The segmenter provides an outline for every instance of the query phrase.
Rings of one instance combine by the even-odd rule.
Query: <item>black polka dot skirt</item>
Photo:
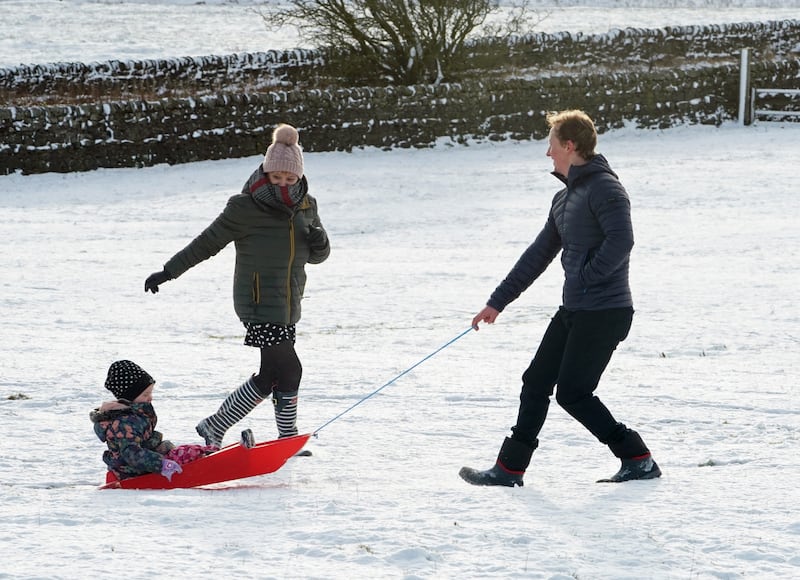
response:
[[[270,323],[243,323],[247,331],[244,341],[244,345],[261,348],[274,346],[286,341],[291,341],[294,345],[296,336],[295,324],[286,326]]]

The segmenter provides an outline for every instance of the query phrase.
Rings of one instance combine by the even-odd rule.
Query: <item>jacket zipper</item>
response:
[[[252,288],[253,292],[253,300],[255,304],[260,304],[260,277],[257,271],[253,273],[253,284]]]
[[[290,247],[286,281],[287,299],[287,324],[289,324],[291,320],[292,304],[292,300],[291,279],[292,265],[294,260],[295,254],[294,218],[294,214],[289,221],[289,241]]]

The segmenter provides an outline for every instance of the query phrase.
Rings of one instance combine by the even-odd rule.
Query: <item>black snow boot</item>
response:
[[[622,464],[618,472],[610,478],[598,480],[598,483],[605,482],[611,482],[616,483],[634,480],[644,480],[657,478],[661,476],[661,471],[649,452],[645,455],[621,460]]]
[[[491,486],[498,485],[510,487],[523,486],[523,476],[529,464],[534,448],[510,438],[505,438],[497,459],[495,465],[489,469],[481,471],[468,467],[462,467],[458,474],[467,482],[474,485]]]
[[[650,452],[639,434],[621,423],[617,423],[616,427],[606,439],[601,439],[602,442],[607,444],[609,448],[615,456],[621,459],[629,458],[647,455]]]
[[[653,459],[649,450],[638,433],[619,423],[609,439],[608,445],[613,454],[621,460],[621,467],[617,473],[610,478],[598,480],[598,482],[621,482],[640,479],[653,479],[661,476],[660,469]]]

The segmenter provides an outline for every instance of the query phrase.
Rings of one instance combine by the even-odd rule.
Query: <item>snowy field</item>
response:
[[[162,431],[176,443],[199,442],[192,427],[257,367],[257,351],[246,347],[231,305],[232,248],[167,284],[157,296],[143,293],[143,280],[214,218],[260,158],[74,174],[0,177],[0,235],[8,244],[0,259],[1,345],[0,540],[4,546],[0,578],[80,578],[99,570],[125,570],[126,577],[324,578],[763,579],[800,577],[798,494],[800,433],[797,280],[798,249],[796,172],[800,125],[763,124],[755,127],[683,127],[660,133],[623,130],[601,136],[601,146],[632,195],[637,238],[632,273],[637,312],[631,336],[620,348],[599,389],[604,402],[645,437],[665,475],[656,481],[601,486],[593,481],[616,471],[618,461],[555,405],[522,489],[475,488],[456,475],[462,465],[489,467],[516,414],[519,379],[559,299],[560,273],[556,265],[497,321],[467,335],[319,432],[309,445],[315,457],[293,459],[277,473],[208,490],[96,491],[105,470],[87,413],[107,395],[102,386],[107,366],[118,357],[134,359],[159,380],[154,399]],[[461,332],[542,224],[556,182],[542,141],[415,151],[306,154],[307,173],[333,243],[330,261],[310,269],[297,346],[305,367],[299,423],[309,433]],[[242,422],[264,440],[275,436],[271,407],[262,406]]]
[[[310,47],[293,29],[286,29],[277,34],[266,29],[255,9],[267,0],[0,0],[0,67],[57,62],[80,62],[215,55]],[[590,33],[605,33],[610,30],[631,27],[651,28],[667,26],[800,19],[800,0],[572,0],[552,1],[532,0],[531,5],[538,15],[545,17],[534,31],[552,33],[564,31]]]
[[[0,317],[0,543],[0,579],[72,579],[114,574],[128,578],[391,579],[787,579],[800,577],[798,486],[800,479],[800,337],[797,161],[800,156],[800,124],[770,122],[744,128],[731,123],[718,128],[697,126],[661,131],[618,130],[600,136],[600,148],[631,193],[636,241],[631,265],[636,314],[630,337],[619,348],[597,392],[619,418],[642,433],[665,474],[660,480],[613,485],[593,483],[615,472],[619,461],[554,404],[522,489],[470,487],[456,475],[461,466],[489,467],[516,414],[520,378],[560,297],[561,273],[557,263],[492,325],[468,334],[319,432],[309,445],[314,457],[293,459],[274,474],[205,489],[162,491],[97,491],[104,477],[103,446],[95,437],[87,413],[109,394],[102,387],[108,365],[119,357],[133,359],[158,379],[154,401],[161,431],[175,443],[198,443],[193,426],[257,368],[257,351],[242,345],[243,329],[234,316],[231,298],[233,247],[165,285],[157,296],[143,293],[143,281],[212,220],[261,159],[257,157],[140,169],[0,177]],[[299,412],[300,429],[311,433],[468,328],[470,320],[539,229],[557,187],[543,141],[413,150],[306,154],[306,173],[332,241],[331,258],[311,267],[297,347],[305,367]],[[220,36],[199,47],[197,38],[150,38],[154,52],[212,53]],[[248,426],[263,440],[276,436],[271,407],[264,405],[231,431],[227,442]],[[30,37],[30,52],[45,61],[73,59],[69,48]],[[234,4],[149,3],[153,11],[230,9]],[[10,5],[99,4],[87,2],[0,2],[0,10]],[[132,3],[105,2],[107,11],[128,9]],[[697,22],[711,22],[710,12],[700,10]]]

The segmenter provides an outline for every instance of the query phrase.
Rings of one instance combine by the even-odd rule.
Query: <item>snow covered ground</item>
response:
[[[157,296],[143,293],[143,280],[214,218],[260,158],[61,175],[10,176],[0,179],[0,237],[8,242],[0,260],[1,339],[0,539],[4,547],[0,578],[76,578],[112,569],[132,578],[218,575],[228,578],[676,578],[791,578],[800,576],[800,518],[797,513],[800,434],[797,281],[798,250],[796,173],[800,125],[763,124],[753,127],[683,127],[664,132],[619,131],[601,136],[601,146],[632,194],[637,241],[632,270],[637,313],[630,338],[619,349],[598,392],[620,419],[641,430],[666,475],[660,480],[611,486],[592,482],[617,470],[616,459],[554,405],[523,489],[474,488],[456,476],[461,465],[489,467],[515,416],[520,377],[559,298],[560,272],[556,264],[496,324],[468,334],[324,429],[309,443],[315,457],[294,459],[275,474],[205,490],[100,492],[103,446],[94,438],[87,413],[107,395],[101,386],[109,363],[121,357],[137,361],[158,380],[155,401],[162,431],[176,443],[198,442],[192,427],[257,367],[257,351],[245,347],[229,298],[233,251],[226,251],[164,286]],[[298,344],[305,370],[300,409],[300,428],[311,432],[467,328],[471,318],[540,226],[555,187],[543,141],[413,151],[306,154],[307,174],[334,244],[330,261],[310,269]],[[242,422],[262,439],[274,438],[272,411],[265,405]]]
[[[108,395],[102,386],[107,366],[119,357],[137,361],[158,380],[154,401],[161,431],[176,443],[198,442],[193,426],[257,368],[257,352],[242,345],[243,332],[231,304],[232,247],[164,286],[158,296],[143,293],[143,280],[211,221],[259,161],[259,157],[137,169],[0,177],[0,335],[0,543],[0,579],[70,579],[112,574],[133,578],[218,577],[227,578],[582,579],[767,579],[800,577],[798,499],[800,424],[800,312],[796,300],[800,254],[796,167],[800,152],[800,124],[761,123],[752,127],[681,127],[666,131],[620,130],[600,136],[600,147],[631,193],[636,237],[631,278],[637,312],[630,338],[620,346],[598,392],[619,418],[642,432],[665,474],[660,480],[609,486],[593,482],[616,471],[617,460],[554,404],[523,488],[475,488],[457,477],[460,466],[489,467],[516,414],[520,377],[559,301],[561,274],[557,263],[492,325],[468,334],[325,428],[308,444],[315,456],[294,459],[274,474],[205,489],[166,491],[97,491],[105,471],[87,413]],[[327,263],[311,267],[297,345],[305,368],[298,423],[306,433],[315,430],[469,327],[469,321],[541,226],[556,187],[544,141],[398,151],[306,154],[307,173],[334,248]],[[275,437],[272,409],[264,405],[231,432],[250,426],[261,440]],[[67,53],[53,50],[45,60],[67,60]]]

